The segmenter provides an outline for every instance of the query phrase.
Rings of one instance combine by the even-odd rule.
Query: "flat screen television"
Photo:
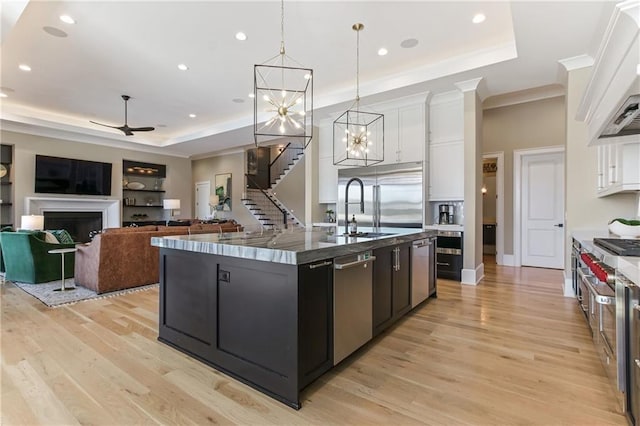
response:
[[[36,155],[35,174],[35,193],[42,193],[94,195],[111,195],[112,164],[99,162],[47,156]]]

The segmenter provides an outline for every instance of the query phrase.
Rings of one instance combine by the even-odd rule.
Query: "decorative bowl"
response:
[[[622,238],[635,238],[640,237],[640,225],[627,225],[615,220],[608,224],[610,232],[619,236]]]
[[[127,188],[129,189],[136,190],[141,190],[145,188],[145,186],[143,183],[139,182],[130,182],[127,184]]]

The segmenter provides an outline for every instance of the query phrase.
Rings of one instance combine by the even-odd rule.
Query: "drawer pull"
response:
[[[637,367],[640,368],[640,359],[636,359],[634,360]]]
[[[309,269],[314,269],[325,266],[329,266],[333,264],[333,262],[329,261],[325,261],[320,263],[309,265]]]

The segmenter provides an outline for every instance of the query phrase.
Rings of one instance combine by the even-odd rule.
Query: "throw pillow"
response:
[[[70,244],[74,243],[73,239],[69,233],[65,230],[64,229],[60,230],[52,230],[48,232],[50,232],[54,235],[58,242],[64,244]]]
[[[45,237],[45,242],[52,244],[59,244],[59,242],[52,232],[48,231],[44,231]]]

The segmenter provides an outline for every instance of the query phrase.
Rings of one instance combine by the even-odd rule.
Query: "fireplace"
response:
[[[65,198],[43,197],[25,197],[25,206],[26,214],[30,214],[45,215],[45,229],[65,229],[71,233],[67,226],[58,225],[50,226],[48,221],[47,216],[53,213],[68,213],[80,218],[80,222],[87,220],[87,217],[81,217],[80,213],[86,213],[99,215],[101,219],[99,225],[98,223],[87,225],[88,230],[84,229],[80,229],[76,235],[72,235],[76,241],[88,241],[88,232],[94,230],[99,230],[105,228],[111,228],[120,227],[120,200],[116,199],[100,198]]]
[[[51,212],[44,211],[44,229],[65,229],[72,237],[75,242],[90,242],[89,233],[92,231],[97,231],[102,230],[102,212],[57,211]]]

